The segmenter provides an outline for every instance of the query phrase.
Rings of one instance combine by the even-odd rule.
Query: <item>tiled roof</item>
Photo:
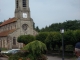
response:
[[[13,30],[8,30],[1,32],[0,33],[0,37],[3,37],[8,35],[16,30],[17,29],[11,29]]]
[[[9,18],[9,19],[5,21],[1,24],[0,25],[1,26],[14,22],[18,19],[16,18]]]

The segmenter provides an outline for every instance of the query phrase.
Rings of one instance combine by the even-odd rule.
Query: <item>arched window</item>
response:
[[[13,45],[16,45],[16,37],[13,37]]]
[[[18,0],[16,2],[16,8],[18,8]]]
[[[23,0],[23,7],[26,7],[26,0]]]

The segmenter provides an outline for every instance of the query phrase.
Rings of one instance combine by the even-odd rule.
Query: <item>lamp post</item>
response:
[[[62,60],[64,60],[64,42],[63,37],[64,29],[60,29],[60,31],[62,35]]]

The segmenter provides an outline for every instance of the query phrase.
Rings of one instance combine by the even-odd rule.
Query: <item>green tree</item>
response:
[[[44,43],[45,43],[45,39],[47,38],[48,34],[48,32],[41,32],[37,35],[36,36],[36,40],[38,40]]]
[[[69,31],[65,31],[64,36],[64,48],[65,50],[66,46],[70,45],[74,46],[76,41],[75,39],[74,32],[71,30],[67,30]]]
[[[80,42],[80,30],[75,30],[74,33],[75,37],[75,41],[77,42],[74,43],[79,42]]]
[[[22,49],[28,51],[29,53],[28,57],[32,59],[32,60],[36,60],[37,58],[38,57],[42,55],[44,51],[48,50],[47,49],[45,44],[40,41],[36,40],[34,41],[33,41],[27,44],[27,45]]]
[[[17,41],[21,43],[28,44],[30,42],[31,42],[35,40],[35,37],[32,35],[23,35],[19,36]]]
[[[60,53],[60,48],[62,45],[62,41],[61,37],[62,39],[60,32],[54,32],[54,39],[56,43],[56,45],[58,46],[58,50]]]
[[[41,29],[40,31],[43,32],[49,32],[56,31],[60,31],[60,28],[64,28],[66,31],[69,30],[75,30],[80,29],[80,20],[66,20],[65,22],[61,23],[54,23],[49,26],[46,27]]]
[[[38,26],[34,29],[39,32],[40,30]]]
[[[53,51],[56,44],[55,40],[54,39],[54,33],[52,32],[50,32],[45,41],[46,45],[48,49],[48,50],[52,50],[53,48]]]
[[[65,45],[67,45],[71,44],[75,42],[75,38],[73,33],[75,33],[71,30],[67,30],[69,31],[65,31],[64,35],[64,39]]]

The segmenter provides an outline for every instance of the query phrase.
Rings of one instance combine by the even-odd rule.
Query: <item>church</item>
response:
[[[33,35],[35,36],[37,33],[34,29],[34,24],[33,20],[30,15],[29,1],[30,0],[15,0],[15,17],[11,18],[10,17],[7,21],[6,19],[1,25],[0,23],[0,47],[3,48],[11,49],[16,48],[22,48],[23,47],[23,43],[19,43],[17,42],[17,38],[21,35],[30,35],[28,34]]]

